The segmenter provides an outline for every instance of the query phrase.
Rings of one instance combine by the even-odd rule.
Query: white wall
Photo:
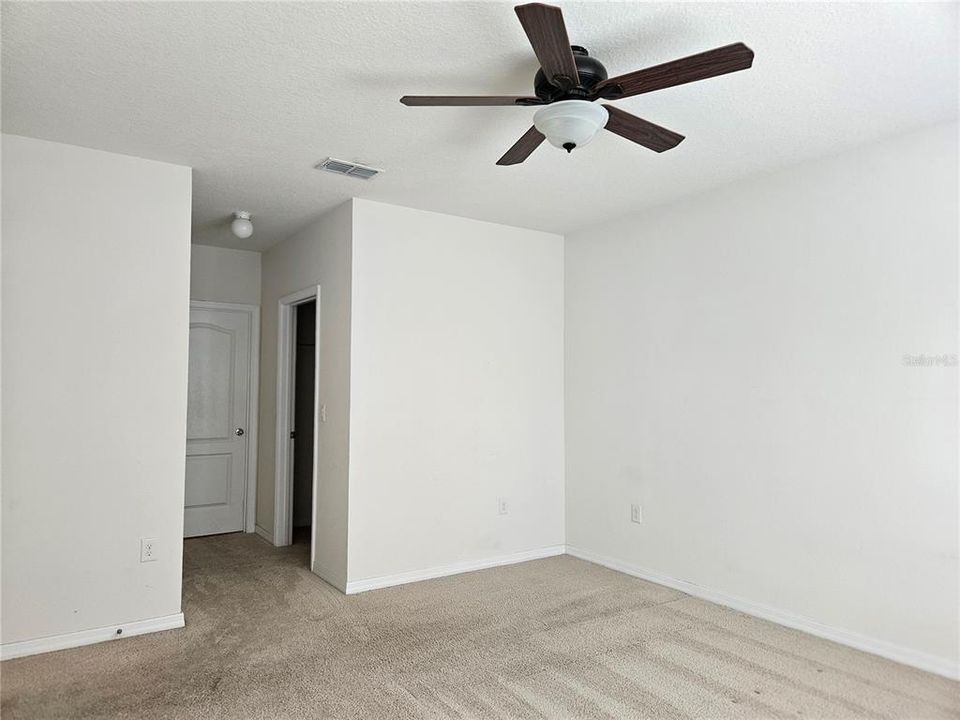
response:
[[[4,644],[178,614],[180,610],[190,254],[191,172],[188,168],[4,134],[2,141],[2,232],[3,236],[2,305],[3,358],[2,637]],[[140,564],[140,538],[157,538],[159,560]]]
[[[349,527],[349,579],[355,581],[563,544],[563,242],[561,236],[355,199],[354,204]],[[497,497],[508,498],[509,514],[498,515]]]
[[[315,424],[315,441],[318,451],[317,523],[314,527],[316,550],[314,571],[335,586],[344,589],[347,577],[347,492],[349,459],[351,271],[352,204],[347,202],[326,214],[315,223],[264,253],[262,263],[261,360],[259,447],[257,502],[257,525],[272,536],[274,524],[275,458],[278,302],[281,297],[316,285],[321,285],[319,316],[320,330],[318,395],[327,410],[327,422]]]
[[[735,184],[658,210],[570,235],[566,244],[567,541],[572,547],[890,644],[903,658],[945,671],[956,668],[958,653],[958,446],[957,367],[906,367],[904,354],[957,354],[958,127],[951,124]],[[630,524],[630,503],[643,503],[643,525]]]
[[[260,305],[261,281],[261,254],[256,252],[192,244],[191,258],[190,297],[195,300],[256,305]]]

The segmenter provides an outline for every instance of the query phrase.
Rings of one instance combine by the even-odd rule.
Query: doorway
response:
[[[316,301],[314,299],[295,306],[295,339],[293,405],[294,424],[291,433],[293,445],[292,541],[294,545],[309,544],[312,536],[313,491],[314,423],[316,346]]]
[[[314,563],[316,514],[317,458],[318,449],[316,442],[319,405],[317,397],[317,379],[319,375],[319,328],[322,321],[322,309],[319,286],[313,286],[281,298],[278,303],[278,349],[277,382],[275,509],[273,543],[278,547],[300,542],[309,544],[311,569]]]
[[[259,307],[248,305],[193,301],[190,306],[188,397],[184,508],[184,537],[191,537],[232,532],[253,531],[256,470],[256,436],[258,367]]]

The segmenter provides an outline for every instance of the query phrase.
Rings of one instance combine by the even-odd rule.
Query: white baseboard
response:
[[[173,629],[181,628],[185,625],[183,612],[170,615],[133,622],[29,640],[4,644],[0,645],[0,660],[4,660],[60,650],[112,640],[116,640],[133,636]],[[119,629],[123,633],[118,634]]]
[[[952,679],[960,679],[960,663],[941,657],[843,629],[829,626],[812,619],[678,579],[639,567],[626,562],[567,545],[566,554],[636,577],[656,583],[723,606],[853,648]]]
[[[272,545],[274,544],[274,540],[273,533],[266,530],[257,524],[255,526],[255,530],[256,534],[263,538]]]
[[[532,550],[496,556],[479,560],[461,562],[414,571],[346,582],[346,594],[350,595],[376,589],[399,585],[500,566],[565,554],[565,546],[557,545]]]

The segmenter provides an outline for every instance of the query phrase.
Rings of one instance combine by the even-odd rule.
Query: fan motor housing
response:
[[[580,46],[571,46],[580,81],[579,85],[568,90],[563,89],[552,84],[547,78],[542,69],[538,70],[534,79],[535,94],[543,100],[552,101],[563,99],[574,99],[589,95],[593,88],[600,82],[608,78],[607,70],[602,63],[590,56],[587,50]]]

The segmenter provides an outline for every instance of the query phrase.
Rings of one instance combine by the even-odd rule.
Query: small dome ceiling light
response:
[[[253,233],[253,226],[250,220],[250,213],[246,211],[235,211],[234,218],[231,224],[231,230],[236,237],[243,239],[249,238]]]
[[[565,100],[553,103],[542,108],[534,114],[534,125],[539,132],[543,134],[552,145],[570,152],[575,148],[588,144],[607,123],[609,116],[607,109],[602,105],[583,100]]]

